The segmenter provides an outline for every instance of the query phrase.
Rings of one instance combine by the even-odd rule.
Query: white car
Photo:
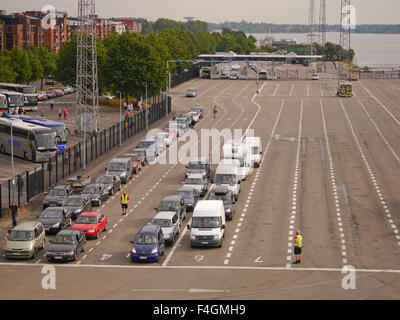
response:
[[[199,122],[200,115],[196,112],[194,111],[189,111],[188,114],[191,114],[193,119],[196,123]]]
[[[166,147],[169,147],[172,143],[172,138],[169,132],[161,132],[163,133],[159,133],[158,135],[160,138],[164,138],[164,140]]]
[[[319,80],[319,78],[318,74],[313,74],[312,76],[312,80]]]

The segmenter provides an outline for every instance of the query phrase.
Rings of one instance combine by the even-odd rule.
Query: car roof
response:
[[[138,233],[157,233],[159,231],[160,227],[161,226],[156,225],[148,224],[146,225],[145,225],[140,229]]]
[[[99,212],[84,212],[79,215],[80,216],[97,216],[101,213]]]
[[[185,192],[189,191],[193,192],[194,188],[192,187],[186,186],[184,186],[180,188],[176,191],[178,192],[179,191],[183,191]]]
[[[78,233],[82,233],[82,231],[76,230],[71,229],[67,230],[64,229],[57,233],[57,237],[59,235],[74,235]]]
[[[131,159],[127,158],[115,157],[117,158],[113,158],[110,162],[126,162],[130,160]]]
[[[65,189],[69,187],[69,185],[57,185],[52,188],[53,189]]]
[[[62,211],[65,209],[63,208],[58,206],[54,206],[52,207],[48,207],[45,209],[44,209],[42,213],[44,212],[51,211]]]
[[[170,196],[166,196],[161,200],[164,201],[180,201],[182,197],[181,195],[168,195]]]
[[[153,218],[154,219],[172,219],[172,217],[177,213],[173,211],[161,211],[157,213]]]
[[[213,193],[218,194],[224,194],[228,193],[229,190],[227,186],[217,185],[215,185],[212,190]]]
[[[68,199],[71,198],[85,198],[87,197],[81,194],[75,194],[74,195],[70,195],[66,198]]]
[[[21,230],[30,231],[34,229],[41,222],[35,221],[28,221],[20,223],[11,230]]]

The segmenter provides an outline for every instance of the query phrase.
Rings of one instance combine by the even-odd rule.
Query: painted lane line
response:
[[[334,166],[333,161],[330,144],[328,137],[327,128],[322,100],[320,100],[320,106],[323,124],[326,147],[327,152],[329,161],[329,167],[332,173],[331,178],[332,187],[335,193],[334,198],[335,203],[337,212],[337,219],[338,229],[340,233],[340,238],[342,238],[342,244],[345,243],[345,235],[344,235],[341,221],[340,212],[340,203],[338,199],[336,191],[337,189],[334,172]],[[342,248],[342,257],[343,257],[347,255],[346,250]],[[347,259],[342,258],[342,263],[346,264],[347,263]]]

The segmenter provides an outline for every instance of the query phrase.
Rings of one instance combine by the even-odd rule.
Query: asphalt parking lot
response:
[[[196,104],[202,105],[205,111],[204,118],[195,127],[196,133],[203,129],[254,129],[255,135],[261,137],[264,151],[262,163],[243,183],[233,220],[227,222],[227,230],[221,248],[191,248],[186,227],[191,215],[184,221],[181,234],[158,263],[131,263],[129,257],[130,243],[136,232],[154,216],[154,209],[165,195],[173,194],[181,185],[186,169],[183,163],[154,164],[146,167],[122,188],[131,196],[127,216],[121,216],[118,192],[97,210],[109,217],[109,229],[97,240],[88,240],[86,251],[74,262],[55,264],[57,290],[44,290],[41,285],[43,276],[41,270],[47,263],[44,255],[49,245],[32,261],[13,261],[5,259],[0,248],[0,280],[2,284],[1,299],[270,299],[398,299],[399,282],[400,236],[397,231],[400,224],[400,133],[400,80],[363,80],[353,84],[354,98],[339,98],[335,96],[337,82],[333,80],[307,81],[260,81],[259,93],[255,95],[255,81],[196,79],[172,89],[173,114]],[[111,154],[98,159],[87,169],[87,174],[95,177],[103,173],[107,162],[115,155],[130,150],[144,137],[142,133]],[[293,266],[293,232],[300,228],[303,236],[303,256],[301,264]],[[356,290],[345,290],[342,286],[343,266],[353,266],[356,271]],[[41,195],[33,200],[30,214],[23,219],[34,219],[41,211]],[[186,87],[196,87],[198,96],[194,99],[185,97]],[[219,111],[215,120],[212,114],[213,104],[218,105]],[[8,226],[4,226],[0,233],[3,238]],[[177,146],[185,144],[187,140],[182,139]],[[209,152],[217,151],[211,145]],[[166,121],[159,124],[165,128]]]

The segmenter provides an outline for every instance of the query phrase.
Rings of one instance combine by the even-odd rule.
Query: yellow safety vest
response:
[[[302,246],[302,237],[301,235],[297,235],[295,238],[294,245],[296,247],[301,248]]]
[[[125,198],[123,194],[121,198],[121,203],[124,204],[128,204],[128,196],[127,194]]]

